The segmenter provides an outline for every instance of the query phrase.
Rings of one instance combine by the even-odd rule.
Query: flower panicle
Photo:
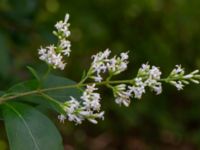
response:
[[[118,104],[124,104],[125,106],[129,106],[130,102],[130,99],[133,97],[137,99],[141,99],[143,94],[146,92],[146,87],[148,87],[152,90],[158,95],[159,94],[161,94],[162,90],[162,86],[160,81],[161,72],[158,67],[147,65],[149,64],[143,64],[141,68],[140,68],[136,77],[130,83],[126,84],[120,84],[116,86],[113,89],[114,97],[115,95],[116,99],[115,102]]]
[[[67,63],[64,60],[64,56],[68,56],[69,58],[71,51],[71,43],[68,39],[71,33],[69,29],[70,24],[68,22],[69,18],[69,14],[66,14],[64,21],[60,21],[55,24],[55,26],[56,30],[52,33],[58,38],[58,42],[57,45],[52,45],[44,47],[39,48],[38,52],[39,56],[39,59],[46,62],[48,65],[52,66],[53,69],[57,69],[58,68],[62,70],[64,70],[65,67]]]
[[[100,74],[108,72],[111,76],[119,74],[127,69],[128,61],[128,52],[123,52],[119,55],[121,56],[115,56],[111,58],[109,58],[110,54],[111,54],[111,50],[107,49],[105,51],[97,53],[97,54],[92,56],[93,61],[91,65],[91,71],[90,78],[94,79],[97,82],[101,82],[103,79],[102,75]]]
[[[130,104],[133,97],[137,99],[141,99],[148,87],[152,91],[157,95],[161,94],[163,89],[162,88],[162,81],[167,82],[175,86],[178,90],[182,90],[186,84],[188,84],[191,82],[198,84],[200,79],[199,70],[196,70],[186,75],[184,69],[180,65],[176,65],[168,77],[164,81],[161,77],[162,73],[158,67],[149,65],[148,63],[144,64],[140,67],[136,76],[132,79],[125,83],[121,83],[113,85],[109,83],[111,77],[118,74],[118,72],[122,72],[127,69],[128,59],[128,52],[124,53],[121,53],[119,57],[115,56],[110,58],[111,51],[107,48],[105,51],[97,53],[97,54],[92,56],[93,61],[89,70],[86,78],[94,79],[96,83],[100,83],[104,81],[108,88],[112,89],[113,95],[115,99],[116,104],[121,105],[128,107]],[[87,120],[91,122],[96,124],[98,119],[104,119],[104,111],[100,111],[101,109],[101,105],[100,103],[101,97],[95,84],[88,84],[82,94],[80,98],[83,102],[76,101],[78,100],[72,97],[70,101],[65,102],[63,109],[65,110],[66,114],[62,114],[57,118],[62,122],[67,119],[70,121],[74,121],[78,124],[82,123],[83,120]],[[101,74],[108,72],[108,77],[104,80]],[[99,78],[99,80],[95,79]]]
[[[70,100],[69,100],[64,103],[63,102],[62,109],[64,110],[65,114],[60,114],[58,117],[58,119],[62,122],[63,122],[67,119],[76,123],[77,124],[81,124],[83,120],[87,119],[89,121],[96,124],[98,118],[100,119],[104,119],[104,111],[100,111],[101,104],[100,103],[100,94],[94,91],[98,90],[98,88],[94,87],[97,85],[93,84],[92,85],[88,85],[80,98],[81,99],[83,100],[82,103],[75,98],[74,97],[70,97]]]
[[[196,84],[200,84],[200,77],[199,70],[196,70],[188,74],[185,73],[185,69],[180,65],[176,65],[167,78],[162,79],[161,77],[162,73],[159,67],[149,65],[148,63],[142,65],[139,69],[136,76],[130,80],[120,80],[117,82],[112,82],[111,79],[114,76],[118,75],[123,72],[127,69],[128,65],[129,52],[123,52],[118,56],[116,55],[111,57],[111,49],[106,49],[105,51],[101,51],[91,57],[92,61],[91,65],[87,73],[84,74],[83,77],[79,83],[77,88],[81,88],[81,86],[87,86],[83,89],[82,95],[78,98],[73,97],[71,96],[66,102],[61,104],[62,113],[57,117],[62,123],[66,120],[72,121],[77,124],[81,124],[85,119],[95,124],[98,122],[97,119],[104,119],[105,112],[101,110],[101,96],[98,91],[97,85],[105,85],[112,90],[115,101],[118,105],[123,105],[127,107],[130,105],[132,98],[141,99],[148,87],[152,91],[157,95],[162,94],[162,82],[168,83],[174,86],[179,90],[183,90],[184,86],[192,82]],[[69,14],[66,14],[64,20],[58,21],[55,25],[55,29],[53,33],[58,39],[57,45],[53,44],[45,47],[42,47],[38,50],[39,58],[44,61],[50,66],[55,69],[59,68],[59,69],[63,70],[67,64],[64,60],[64,57],[69,57],[71,52],[71,43],[68,39],[71,33],[69,29],[70,25],[69,20]],[[88,79],[94,80],[94,83],[87,84],[84,82]]]

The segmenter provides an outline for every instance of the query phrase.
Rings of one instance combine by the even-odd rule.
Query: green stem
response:
[[[86,77],[80,82],[76,84],[61,86],[54,87],[41,89],[37,89],[35,90],[22,93],[18,93],[14,95],[9,95],[0,97],[0,104],[1,104],[9,100],[15,99],[21,97],[37,94],[45,94],[47,96],[45,93],[46,92],[58,90],[72,88],[77,88],[81,89],[80,88],[88,85],[89,84],[104,85],[108,86],[106,85],[117,84],[133,84],[134,79],[124,80],[119,80],[111,81],[108,79],[99,83],[93,82],[88,83],[84,83],[85,81],[88,77],[86,74]],[[158,80],[161,82],[167,82],[167,83],[169,82],[169,78],[165,78]]]
[[[80,85],[84,83],[88,78],[91,74],[91,67],[90,67],[86,75],[79,83]]]
[[[78,88],[83,87],[89,84],[103,85],[112,84],[126,83],[130,83],[132,82],[132,78],[131,80],[124,80],[108,81],[104,81],[99,83],[93,82],[89,83],[85,83],[79,84],[81,83],[70,85],[69,85],[54,87],[50,88],[38,89],[35,90],[22,93],[18,93],[18,94],[5,97],[0,97],[0,104],[1,104],[9,100],[15,99],[21,97],[37,94],[45,93],[45,92],[58,90],[72,88]]]
[[[44,93],[40,93],[41,95],[49,100],[54,103],[58,105],[59,106],[61,106],[61,103],[48,95]]]

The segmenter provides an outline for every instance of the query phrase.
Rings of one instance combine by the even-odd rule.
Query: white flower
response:
[[[91,69],[92,67],[93,72],[97,72],[98,74],[102,72],[105,72],[106,71],[106,67],[105,62],[106,64],[107,59],[111,52],[109,49],[106,49],[104,52],[100,52],[95,55],[92,56],[93,61],[92,64]]]
[[[101,118],[100,119],[104,120],[104,116],[105,112],[103,111],[95,114],[93,115],[97,118]]]
[[[133,92],[134,93],[134,97],[138,99],[141,99],[143,93],[145,93],[145,88],[142,84],[141,86],[136,87],[138,86],[128,86],[128,87],[130,91],[131,94]]]
[[[157,93],[155,94],[158,95],[162,93],[162,84],[159,82],[158,82],[153,86],[152,87],[153,91]]]
[[[184,79],[188,79],[193,78],[193,74],[187,74],[189,75],[185,75],[184,78]]]
[[[65,55],[69,56],[71,51],[70,49],[71,45],[70,41],[65,39],[62,39],[60,44],[61,52],[62,52],[64,56]]]
[[[92,56],[93,61],[91,66],[91,70],[92,74],[90,77],[91,78],[98,82],[101,82],[102,80],[101,73],[106,73],[104,72],[109,71],[111,75],[116,75],[122,72],[127,69],[128,60],[127,62],[128,56],[128,52],[120,54],[120,57],[114,56],[113,58],[109,58],[111,51],[108,49],[107,48],[104,52],[100,52],[95,55]],[[96,74],[95,76],[93,75]]]
[[[91,77],[97,82],[101,82],[103,79],[98,73],[97,76]]]
[[[77,123],[75,124],[81,124],[83,120],[83,118],[82,117],[75,114],[69,114],[71,113],[67,114],[68,115],[68,119],[69,121],[73,121]]]
[[[128,91],[126,91],[126,84],[120,84],[116,86],[113,88],[113,90],[115,98],[115,102],[120,105],[122,104],[126,106],[127,107],[129,106],[130,102],[131,93]]]
[[[81,97],[81,98],[83,101],[84,108],[87,110],[92,110],[99,111],[101,106],[100,101],[100,94],[98,93],[96,93],[93,91],[98,90],[95,86],[95,84],[92,85],[87,85],[87,87],[85,91],[84,91],[82,96]]]
[[[127,107],[130,105],[130,96],[128,92],[124,92],[122,93],[115,98],[115,102],[120,105],[122,104]]]
[[[141,77],[137,77],[133,80],[135,80],[135,85],[138,86],[144,86],[144,84]]]
[[[97,120],[96,120],[92,118],[88,118],[88,122],[89,121],[94,124],[97,124],[98,123]]]
[[[50,45],[50,46],[45,47],[47,48],[43,48],[41,47],[38,51],[39,56],[40,54],[39,58],[44,61],[46,62],[54,68],[54,69],[59,68],[62,70],[63,70],[66,64],[66,63],[63,62],[63,57],[59,52],[57,55],[56,51],[56,47],[54,45]]]
[[[65,119],[66,121],[66,116],[62,114],[58,115],[58,120],[59,118],[60,122],[64,123]]]
[[[61,70],[65,70],[64,69],[66,65],[66,63],[61,62],[58,64],[58,68],[60,68]]]
[[[64,35],[66,39],[70,34],[70,32],[68,28],[69,28],[70,24],[68,22],[69,18],[69,14],[66,14],[65,17],[64,21],[60,20],[62,21],[57,22],[55,26],[58,31],[58,32],[55,33],[59,34],[60,33]]]
[[[47,49],[46,51],[46,49],[41,47],[38,52],[39,55],[43,55],[46,54]]]
[[[98,90],[98,88],[94,87],[97,85],[93,84],[91,85],[87,85],[87,87],[85,91],[89,93],[91,93],[96,90]]]
[[[171,76],[177,76],[181,74],[182,75],[185,73],[183,67],[182,69],[181,65],[176,65],[174,69],[172,71],[170,75]]]
[[[123,51],[120,55],[122,60],[127,60],[129,58],[128,53],[129,52],[125,52],[125,54]]]
[[[184,86],[182,82],[180,81],[170,81],[171,84],[175,86],[178,90],[182,90]]]
[[[147,64],[149,63],[145,64],[142,64],[141,70],[142,69],[144,71],[149,70],[150,69],[150,65]]]
[[[70,97],[70,100],[65,102],[63,105],[63,109],[66,113],[66,116],[62,115],[64,114],[59,115],[59,119],[62,121],[64,121],[66,119],[70,120],[68,121],[73,121],[77,123],[75,124],[80,124],[84,118],[79,114],[80,104],[74,97]]]
[[[59,38],[58,46],[51,45],[46,47],[47,48],[42,48],[42,47],[38,50],[39,58],[40,59],[44,61],[55,69],[60,68],[58,69],[64,70],[66,64],[63,60],[63,56],[69,56],[71,51],[70,48],[71,48],[71,44],[69,40],[65,39],[70,35],[69,26],[68,20],[70,15],[66,14],[65,19],[64,21],[59,21],[55,26],[57,30],[57,31],[52,32]]]
[[[141,68],[139,69],[138,73],[139,77],[140,75],[144,75],[149,74],[150,67],[151,66],[147,64],[149,63],[145,64],[142,64]]]
[[[97,124],[98,123],[96,119],[98,119],[96,118],[104,120],[104,112],[103,111],[98,113],[93,113],[88,116],[88,121],[90,121],[92,123]]]
[[[122,57],[117,57],[115,56],[107,61],[107,65],[108,71],[114,75],[116,75],[126,70],[127,69],[128,61],[127,62],[128,56],[128,52],[124,53],[121,53],[120,56]]]
[[[66,113],[66,115],[61,114],[58,117],[61,122],[64,122],[65,119],[68,119],[69,121],[73,121],[77,124],[81,124],[83,120],[87,119],[88,120],[93,123],[97,123],[96,119],[104,119],[103,114],[104,116],[104,112],[98,112],[100,108],[100,104],[99,102],[100,96],[98,93],[94,93],[94,90],[97,90],[97,88],[95,88],[95,85],[88,85],[86,90],[84,91],[82,96],[81,97],[84,101],[82,106],[80,102],[78,102],[74,97],[70,97],[70,100],[65,102],[62,106],[63,109]]]
[[[176,65],[176,69],[175,70],[176,74],[183,72],[184,72],[183,67],[182,69],[181,65]]]
[[[69,107],[66,107],[65,111],[69,112],[67,113],[72,113],[78,109],[80,105],[78,101],[73,97],[71,96],[70,98],[72,99],[66,102],[68,106]]]
[[[106,64],[106,63],[111,52],[109,49],[107,49],[103,52],[100,52],[95,55],[92,56],[93,61],[91,65],[91,70],[92,74],[96,73],[96,75],[93,75],[89,77],[93,79],[97,82],[101,82],[102,81],[102,77],[101,77],[100,73],[103,73],[101,72],[105,73],[107,69]]]
[[[107,49],[103,52],[100,52],[95,55],[92,56],[93,61],[93,65],[94,64],[101,62],[104,62],[106,59],[107,61],[107,59],[109,56],[111,52],[109,49]]]
[[[161,73],[162,74],[158,67],[154,66],[151,67],[151,66],[147,64],[143,64],[141,68],[140,68],[138,72],[138,77],[135,79],[135,83],[136,87],[134,86],[133,85],[132,90],[134,93],[136,98],[141,98],[142,95],[145,91],[145,87],[147,86],[151,89],[156,92],[157,95],[161,93],[162,91],[162,86],[160,82],[159,81],[161,77]]]
[[[178,81],[178,83],[177,81],[175,85],[178,90],[182,90],[184,85],[183,85],[181,81]]]
[[[44,61],[47,60],[47,55],[48,57],[47,53],[47,49],[41,47],[38,51],[39,56],[40,54],[39,59],[40,59]]]
[[[158,68],[159,67],[152,66],[152,70],[151,68],[149,71],[150,76],[152,79],[159,80],[161,75],[162,74]]]

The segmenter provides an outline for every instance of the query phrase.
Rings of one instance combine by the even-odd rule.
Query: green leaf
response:
[[[17,84],[13,86],[5,92],[7,93],[11,93],[9,94],[14,93],[21,93],[30,91],[35,90],[37,89],[39,85],[37,81],[35,80],[27,80],[29,81],[22,82]]]
[[[62,89],[46,92],[45,93],[57,100],[63,102],[69,99],[70,96],[72,96],[78,99],[80,97],[81,93],[81,92],[79,89],[75,88],[68,88],[66,89]],[[63,86],[76,84],[77,83],[67,78],[57,76],[53,75],[48,75],[46,79],[46,80],[43,81],[43,85],[42,85],[41,89],[48,88]],[[29,91],[38,89],[39,85],[37,81],[35,80],[29,80],[15,85],[9,89],[6,93],[9,94],[13,94],[27,92]],[[36,98],[34,101],[35,102],[37,102]],[[26,98],[31,96],[30,95],[26,97]],[[24,97],[21,98],[24,99]]]
[[[68,89],[63,89],[52,91],[46,92],[49,96],[53,97],[53,98],[62,102],[66,102],[64,101],[69,100],[70,96],[72,96],[78,99],[79,99],[81,95],[81,91],[79,89],[75,88],[66,88]],[[61,86],[72,85],[77,83],[67,78],[55,76],[56,75],[49,75],[45,81],[44,80],[43,86],[44,88],[48,88]]]
[[[25,96],[23,97],[17,98],[17,100],[30,102],[36,104],[43,105],[44,107],[53,109],[60,113],[62,109],[60,108],[59,102],[66,102],[64,101],[69,100],[69,97],[72,96],[78,99],[80,98],[81,92],[79,89],[75,88],[69,88],[67,89],[62,89],[53,91],[45,92],[48,96],[49,96],[56,100],[54,101],[50,100],[49,98],[37,94]],[[13,95],[18,93],[22,93],[38,89],[39,85],[40,84],[36,81],[38,80],[29,80],[15,85],[8,90],[6,94],[7,95]],[[40,89],[55,87],[67,85],[72,85],[77,83],[73,81],[66,78],[56,76],[52,75],[49,75],[43,83],[43,85]],[[58,103],[54,102],[56,101],[59,101]]]
[[[3,109],[3,115],[4,117],[6,130],[11,150],[63,150],[62,141],[61,137],[58,131],[52,122],[44,115],[32,107],[24,104],[18,103],[5,103]]]
[[[42,96],[37,94],[37,96],[35,93],[34,95],[30,95],[22,97],[17,98],[16,100],[30,102],[33,104],[41,105],[46,108],[52,108],[58,112],[60,112],[60,108],[58,104],[54,103],[51,101],[49,101]],[[6,96],[13,95],[26,92],[32,91],[38,89],[38,85],[39,83],[35,80],[31,80],[27,81],[20,83],[17,84],[12,87],[7,91]],[[5,97],[5,94],[4,95]]]
[[[9,89],[8,89],[4,95],[5,96],[15,95],[21,93],[32,91],[38,89],[39,85],[38,81],[36,80],[27,80],[29,81],[22,82],[17,84],[13,86]],[[27,95],[29,96],[20,97],[19,100],[22,101],[26,101],[31,102],[37,104],[45,103],[44,104],[46,105],[47,104],[43,99],[42,101],[42,97],[38,95]]]
[[[81,91],[79,89],[75,88],[71,88],[67,89],[64,89],[46,92],[44,92],[55,100],[48,98],[39,94],[29,95],[17,98],[17,100],[21,101],[25,101],[33,103],[38,105],[38,104],[43,106],[44,107],[53,109],[60,113],[62,112],[62,110],[59,103],[62,102],[66,102],[64,101],[69,100],[69,97],[72,96],[78,99],[79,99],[81,95]],[[37,90],[39,86],[40,82],[39,84],[37,80],[29,80],[15,85],[9,89],[6,93],[7,97],[9,95],[13,95],[30,91]],[[48,75],[45,81],[43,81],[43,85],[40,89],[55,87],[67,85],[72,85],[77,83],[73,81],[66,78],[56,76],[52,75]]]
[[[40,81],[40,78],[35,69],[29,66],[27,66],[28,69],[35,78],[36,79],[38,80],[36,81]]]

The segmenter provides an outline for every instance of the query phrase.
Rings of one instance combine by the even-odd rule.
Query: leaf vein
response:
[[[22,121],[27,129],[29,134],[30,134],[30,136],[35,146],[36,150],[40,150],[39,146],[35,139],[31,130],[28,126],[28,125],[23,117],[20,113],[20,111],[19,113],[17,109],[16,109],[11,105],[7,103],[5,103],[9,108],[13,110],[13,112],[15,112]]]

